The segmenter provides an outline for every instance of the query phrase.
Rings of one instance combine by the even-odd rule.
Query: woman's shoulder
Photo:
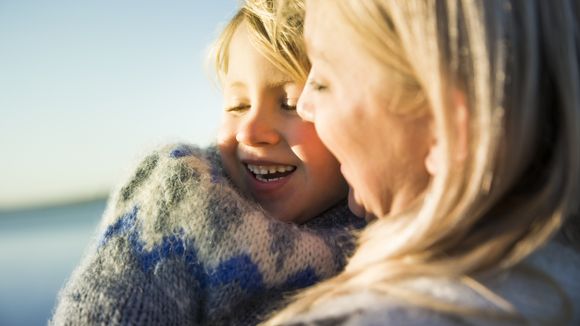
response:
[[[560,308],[566,306],[570,306],[573,320],[572,325],[580,325],[580,252],[573,247],[557,241],[551,241],[545,246],[533,254],[522,264],[525,269],[519,277],[521,279],[520,288],[511,289],[513,293],[518,293],[523,292],[521,288],[528,287],[532,287],[527,300],[523,299],[530,310],[536,310],[538,303],[550,302],[554,308]],[[550,296],[556,297],[550,301]]]
[[[521,264],[508,272],[485,278],[478,278],[477,282],[495,294],[509,302],[525,319],[533,321],[544,321],[555,320],[571,312],[570,325],[576,325],[580,320],[580,257],[579,253],[568,247],[555,242],[551,242],[536,252]],[[371,287],[327,300],[308,312],[296,317],[290,324],[318,325],[326,322],[333,325],[463,325],[516,325],[523,320],[497,319],[473,316],[468,314],[455,314],[440,312],[404,302],[390,295],[373,290]],[[497,312],[501,312],[500,301],[492,301],[485,291],[479,291],[480,287],[448,279],[424,277],[404,282],[402,287],[435,299],[471,311],[479,310]],[[567,304],[571,304],[571,311],[562,310]]]
[[[290,325],[330,325],[351,326],[392,325],[408,325],[451,326],[464,324],[461,320],[457,319],[450,315],[445,315],[426,309],[402,303],[389,296],[366,289],[329,299],[314,309],[297,316],[287,324]]]
[[[571,282],[580,283],[580,278],[574,276],[580,275],[580,252],[570,245],[555,240],[551,241],[531,255],[524,263],[535,267],[536,269],[541,270],[563,283],[569,283]]]

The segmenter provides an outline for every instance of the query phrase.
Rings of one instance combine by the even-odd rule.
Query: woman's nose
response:
[[[297,112],[300,117],[304,120],[310,122],[314,122],[315,115],[314,114],[314,107],[310,99],[311,93],[310,87],[306,86],[301,95],[297,104]]]
[[[281,137],[275,125],[275,118],[263,110],[257,109],[244,116],[238,129],[236,136],[236,140],[241,143],[251,146],[273,145],[279,142]]]

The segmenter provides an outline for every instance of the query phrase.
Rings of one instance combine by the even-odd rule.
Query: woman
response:
[[[358,249],[342,274],[305,292],[292,304],[270,320],[268,324],[399,325],[506,324],[518,323],[580,324],[580,260],[576,252],[560,240],[558,233],[566,219],[578,212],[580,173],[580,105],[578,3],[573,1],[530,1],[490,0],[483,1],[367,0],[308,0],[306,8],[305,36],[312,65],[308,85],[301,97],[298,110],[302,117],[315,123],[319,136],[340,162],[342,172],[353,189],[351,209],[376,219],[362,234]]]

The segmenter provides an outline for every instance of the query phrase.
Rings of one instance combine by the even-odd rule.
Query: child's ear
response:
[[[469,113],[464,93],[458,90],[454,90],[452,97],[453,105],[453,122],[452,127],[455,129],[453,133],[456,138],[456,146],[452,160],[456,163],[460,163],[464,162],[468,154]],[[441,168],[444,163],[443,161],[444,155],[440,143],[437,139],[437,134],[433,131],[433,136],[434,138],[425,161],[426,169],[430,175],[435,176]]]

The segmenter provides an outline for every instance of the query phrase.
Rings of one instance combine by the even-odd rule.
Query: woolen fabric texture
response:
[[[216,147],[202,148],[184,144],[177,144],[154,151],[140,163],[130,178],[110,198],[96,240],[61,291],[50,325],[254,325],[283,304],[289,294],[339,273],[344,267],[347,257],[354,249],[354,231],[364,226],[365,221],[350,213],[345,200],[303,225],[289,224],[272,219],[254,202],[240,195],[225,174]]]

